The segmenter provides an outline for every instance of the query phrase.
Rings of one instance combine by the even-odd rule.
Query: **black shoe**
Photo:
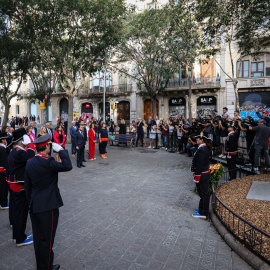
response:
[[[83,162],[87,162],[84,158]]]
[[[56,270],[60,269],[60,265],[57,264],[52,266],[52,270]]]
[[[81,167],[87,167],[83,164],[81,164]]]
[[[81,166],[76,166],[79,168],[81,168]]]

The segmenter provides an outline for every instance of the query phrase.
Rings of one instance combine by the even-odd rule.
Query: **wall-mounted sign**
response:
[[[198,106],[203,105],[216,105],[216,98],[213,96],[201,96],[203,97],[199,97],[197,100],[197,104]]]
[[[185,98],[179,97],[181,98],[171,98],[169,101],[169,106],[184,106],[186,105],[186,101]]]
[[[89,109],[91,105],[92,104],[86,104],[86,108]]]

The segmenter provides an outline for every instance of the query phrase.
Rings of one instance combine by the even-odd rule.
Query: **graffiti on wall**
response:
[[[254,108],[256,107],[260,113],[260,115],[263,111],[268,110],[266,111],[270,112],[270,93],[268,92],[258,92],[254,93],[239,93],[240,113],[242,119],[244,119],[248,116],[250,116],[256,121],[260,120],[259,119]]]
[[[211,105],[209,106],[198,106],[197,109],[197,114],[198,118],[202,118],[207,116],[208,115],[212,115],[212,116],[214,115],[214,111],[216,108],[216,106],[215,105]]]
[[[87,119],[88,116],[89,121],[93,116],[93,114],[91,113],[82,113],[82,116],[81,116],[83,119],[85,123]]]

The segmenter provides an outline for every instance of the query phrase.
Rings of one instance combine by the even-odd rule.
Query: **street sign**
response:
[[[48,97],[46,93],[45,96],[46,101]]]

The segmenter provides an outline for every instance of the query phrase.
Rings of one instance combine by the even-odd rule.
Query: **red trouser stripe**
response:
[[[53,209],[52,212],[52,224],[51,235],[50,248],[49,255],[48,266],[48,270],[50,270],[50,259],[52,246],[52,242],[53,230]]]

